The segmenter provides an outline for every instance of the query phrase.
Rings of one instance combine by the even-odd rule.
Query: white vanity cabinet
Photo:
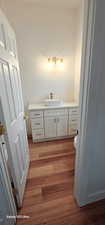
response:
[[[45,117],[45,138],[56,138],[57,134],[56,129],[57,128],[56,123],[56,117]]]
[[[68,135],[68,115],[64,116],[59,116],[57,119],[57,137],[69,136]]]
[[[47,140],[58,139],[64,138],[71,137],[75,136],[77,134],[78,124],[78,105],[74,104],[65,104],[65,105],[57,107],[49,107],[37,105],[31,105],[29,106],[29,110],[31,125],[33,142],[43,141]]]

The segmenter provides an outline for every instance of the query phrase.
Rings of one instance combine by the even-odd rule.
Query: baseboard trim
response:
[[[64,137],[63,135],[62,137],[50,138],[38,139],[40,140],[36,139],[38,140],[35,139],[35,140],[32,139],[34,143],[45,142],[49,141],[53,141],[56,140],[54,141],[58,140],[62,140],[65,139],[63,140],[70,139],[74,138],[74,136],[66,136]]]
[[[104,199],[105,199],[105,190],[101,190],[101,191],[96,192],[89,195],[88,197],[88,201],[89,203],[98,201]]]

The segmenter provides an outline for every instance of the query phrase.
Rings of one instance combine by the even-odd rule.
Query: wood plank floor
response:
[[[31,161],[28,179],[22,208],[19,212],[19,215],[30,216],[26,219],[18,219],[17,225],[105,225],[105,200],[87,206],[83,208],[79,208],[76,203],[73,196],[73,189],[74,171],[75,151],[73,145],[73,139],[67,140],[47,142],[43,143],[33,144],[31,140],[29,141]]]

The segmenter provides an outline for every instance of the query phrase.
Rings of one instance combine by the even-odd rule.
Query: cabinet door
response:
[[[67,136],[68,132],[67,126],[68,122],[68,120],[67,116],[59,116],[57,119],[57,137]]]
[[[51,138],[56,137],[56,117],[45,117],[45,137],[47,138]]]

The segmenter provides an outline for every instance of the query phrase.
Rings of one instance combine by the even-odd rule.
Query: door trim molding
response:
[[[88,0],[86,1],[84,0],[83,4],[84,12],[83,39],[82,57],[81,68],[81,77],[80,98],[80,114],[79,135],[79,143],[76,156],[75,177],[75,187],[74,194],[77,202],[79,206],[83,206],[89,203],[88,192],[87,188],[88,186],[88,168],[89,164],[85,162],[87,162],[88,157],[86,152],[84,152],[84,148],[86,141],[87,120],[88,108],[88,99],[90,87],[91,73],[92,57],[92,53],[94,37],[95,18],[96,16],[96,0]]]

